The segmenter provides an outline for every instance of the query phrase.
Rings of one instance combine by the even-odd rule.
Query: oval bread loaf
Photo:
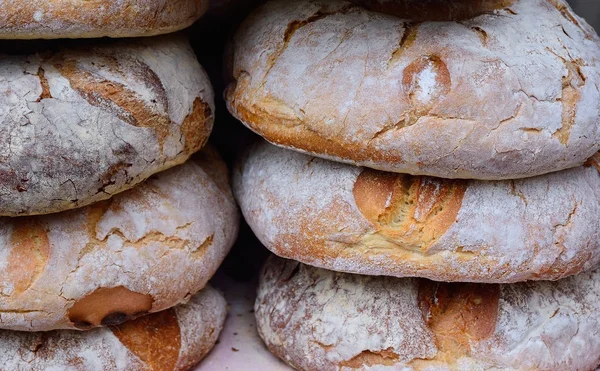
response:
[[[527,370],[588,371],[600,364],[600,269],[555,282],[539,282],[497,285],[488,284],[438,283],[429,280],[362,276],[329,271],[278,258],[270,258],[261,276],[255,308],[258,332],[271,351],[297,369],[326,371],[373,370],[474,370]]]
[[[241,159],[234,176],[234,190],[244,216],[260,241],[277,255],[327,269],[368,275],[415,276],[441,281],[503,283],[529,280],[556,280],[594,267],[600,263],[600,156],[589,160],[588,165],[527,179],[506,181],[451,180],[389,173],[337,163],[286,150],[261,141],[250,149]]]
[[[132,37],[149,36],[173,32],[188,27],[208,10],[208,0],[96,0],[92,1],[70,0],[0,0],[0,39],[41,39],[119,37]]]
[[[586,22],[574,14],[564,0],[397,0],[344,1],[340,0],[273,0],[261,7],[241,25],[233,44],[233,81],[226,94],[231,113],[253,130],[275,144],[326,158],[387,171],[452,178],[485,179],[510,179],[534,176],[581,165],[600,148],[600,91],[600,39]]]
[[[13,216],[51,213],[88,205],[130,188],[155,173],[181,163],[204,145],[211,131],[214,119],[214,98],[210,82],[184,36],[178,35],[125,41],[99,41],[92,45],[73,42],[62,43],[60,48],[29,55],[6,55],[0,59],[0,215]]]
[[[5,370],[24,370],[37,371],[48,370],[93,371],[164,371],[187,370],[201,360],[214,345],[223,326],[227,310],[226,303],[222,295],[209,286],[191,298],[189,302],[168,310],[146,316],[115,327],[98,329],[86,332],[60,331],[29,333],[0,330],[0,361]]]
[[[222,262],[237,237],[239,218],[238,211],[229,188],[226,167],[213,151],[206,149],[185,164],[154,176],[139,186],[105,201],[84,208],[41,217],[0,218],[0,328],[27,331],[43,331],[57,329],[76,329],[85,330],[102,325],[115,325],[150,312],[161,311],[188,300],[190,296],[202,289]]]

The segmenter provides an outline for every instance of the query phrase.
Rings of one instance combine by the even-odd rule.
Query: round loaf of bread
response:
[[[207,11],[209,0],[95,0],[91,1],[71,0],[0,0],[0,39],[41,39],[119,37],[132,37],[149,36],[173,32],[189,26]]]
[[[332,162],[276,147],[263,141],[252,147],[241,160],[234,174],[234,191],[246,220],[262,243],[277,255],[327,269],[368,275],[415,276],[441,281],[503,283],[529,280],[556,280],[594,267],[600,263],[600,157],[590,159],[588,165],[527,179],[506,181],[451,180],[389,173]]]
[[[438,283],[426,280],[363,276],[332,272],[277,258],[270,258],[262,272],[255,309],[258,331],[270,350],[289,364],[300,370],[339,371],[360,370],[506,370],[588,371],[600,364],[600,269],[555,282],[541,282],[498,285],[488,284]]]
[[[213,126],[214,98],[210,82],[185,38],[180,35],[120,41],[99,41],[93,45],[71,42],[63,43],[61,48],[28,55],[5,55],[0,60],[0,215],[11,216],[52,213],[91,204],[130,188],[155,173],[181,163],[205,144]]]
[[[0,361],[5,370],[23,370],[38,371],[55,370],[86,371],[162,371],[187,370],[201,360],[214,345],[223,326],[227,310],[227,305],[222,295],[210,287],[206,287],[187,303],[168,310],[143,317],[115,327],[98,329],[87,332],[59,331],[31,333],[8,331],[0,331]]]
[[[600,148],[600,91],[600,39],[586,22],[575,15],[563,0],[359,0],[352,2],[341,0],[274,0],[259,8],[241,27],[233,43],[233,81],[226,94],[230,111],[247,126],[273,143],[321,157],[387,171],[441,177],[498,180],[533,176],[581,165]]]
[[[203,288],[225,257],[237,236],[239,217],[227,180],[227,169],[215,153],[205,150],[185,164],[154,176],[139,186],[105,201],[83,208],[52,215],[42,216],[0,219],[0,328],[27,331],[43,331],[57,329],[87,329],[104,325],[115,325],[150,312],[161,311],[188,300],[190,296]]]

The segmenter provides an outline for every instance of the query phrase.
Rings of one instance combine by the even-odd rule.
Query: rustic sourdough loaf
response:
[[[4,370],[22,370],[39,371],[46,370],[99,371],[164,371],[187,370],[198,362],[208,353],[215,343],[224,323],[227,309],[225,300],[220,293],[209,286],[191,298],[189,302],[165,311],[149,315],[115,327],[98,329],[86,332],[62,331],[55,331],[44,333],[30,333],[7,331],[0,331],[0,361]]]
[[[555,282],[541,282],[497,285],[487,284],[441,283],[420,279],[362,276],[328,271],[277,258],[270,258],[262,273],[255,309],[258,331],[270,350],[295,368],[303,370],[437,370],[506,370],[590,371],[600,364],[600,269]]]
[[[88,329],[103,325],[114,325],[150,312],[157,312],[186,301],[206,284],[227,254],[237,235],[239,218],[238,211],[229,188],[226,167],[213,151],[206,149],[185,164],[154,176],[139,186],[105,201],[83,208],[52,215],[15,218],[0,218],[0,328],[13,330],[42,331],[57,329]]]
[[[69,38],[127,37],[149,36],[172,32],[188,27],[208,9],[209,0],[94,0],[90,1],[72,0],[0,0],[0,39],[46,39]]]
[[[533,176],[581,165],[600,148],[599,116],[600,112],[600,55],[599,38],[587,23],[575,15],[563,0],[415,0],[383,1],[302,0],[294,1],[274,0],[261,7],[241,25],[233,44],[233,82],[225,93],[230,111],[247,126],[275,144],[327,158],[388,171],[450,178],[509,179]]]
[[[234,191],[246,220],[262,243],[277,255],[332,270],[371,275],[416,276],[442,281],[506,283],[527,280],[555,280],[589,269],[600,263],[600,166],[596,158],[589,159],[588,165],[527,179],[506,181],[451,180],[389,173],[337,163],[282,149],[262,141],[253,146],[241,159],[234,176]]]
[[[155,173],[181,163],[205,144],[213,125],[214,99],[211,84],[185,38],[181,35],[122,41],[99,41],[92,45],[73,42],[61,43],[64,47],[29,55],[6,55],[0,59],[0,215],[14,216],[50,213],[87,205],[110,197],[135,185]]]

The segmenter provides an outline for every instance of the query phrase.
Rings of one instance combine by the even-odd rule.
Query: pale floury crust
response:
[[[43,331],[57,329],[77,329],[84,330],[103,325],[114,325],[150,312],[157,312],[187,301],[189,297],[204,287],[224,259],[237,237],[239,214],[228,185],[226,166],[211,149],[206,149],[185,164],[156,175],[133,189],[102,202],[76,210],[45,216],[13,218],[0,218],[0,328],[27,331]]]
[[[223,326],[227,311],[227,305],[223,296],[209,285],[191,298],[189,302],[159,313],[152,314],[115,327],[98,329],[84,332],[64,331],[54,331],[46,333],[31,333],[7,331],[0,331],[0,359],[3,369],[39,371],[48,370],[97,371],[109,370],[114,371],[187,370],[201,360],[214,345]]]
[[[271,256],[262,272],[255,309],[258,331],[270,350],[293,367],[304,371],[393,370],[474,370],[526,370],[583,371],[593,370],[600,362],[600,269],[555,282],[546,281],[498,285],[489,284],[441,283],[420,279],[361,276],[329,271]]]
[[[181,163],[204,145],[212,129],[214,118],[214,97],[210,81],[199,64],[186,38],[180,35],[140,39],[90,43],[63,42],[59,48],[30,55],[4,55],[0,61],[0,168],[0,215],[10,216],[44,214],[80,207],[105,199],[134,186],[153,174]]]
[[[234,192],[245,218],[261,242],[277,255],[330,270],[371,275],[407,276],[424,277],[439,281],[504,283],[528,280],[555,280],[590,269],[600,263],[600,167],[595,157],[589,160],[588,165],[531,178],[511,181],[454,180],[389,173],[328,161],[277,147],[262,141],[253,146],[240,160],[234,174]]]
[[[100,0],[92,1],[70,0],[0,0],[0,39],[41,39],[119,37],[131,37],[150,36],[168,33],[180,30],[189,26],[208,10],[209,0]]]
[[[388,171],[451,178],[490,179],[511,179],[533,176],[581,165],[600,148],[600,92],[600,39],[587,23],[575,15],[563,0],[545,0],[373,1],[311,0],[291,1],[275,0],[264,5],[244,22],[233,42],[233,81],[226,94],[230,111],[247,126],[275,144],[322,157]]]

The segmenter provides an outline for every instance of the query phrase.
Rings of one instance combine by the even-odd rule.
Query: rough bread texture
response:
[[[225,257],[236,238],[239,224],[239,213],[230,191],[226,189],[227,175],[223,163],[206,149],[185,164],[154,176],[139,186],[105,201],[83,208],[52,215],[42,216],[0,219],[0,328],[27,331],[43,331],[57,329],[76,329],[85,330],[102,325],[115,325],[150,312],[157,312],[185,302],[195,293],[204,287]],[[223,173],[211,178],[211,173],[220,168]]]
[[[275,144],[321,157],[387,171],[440,177],[496,180],[528,177],[578,166],[600,149],[599,117],[600,113],[600,39],[588,24],[574,14],[563,0],[495,0],[371,1],[313,0],[290,1],[274,0],[261,7],[244,22],[233,42],[233,81],[226,93],[229,110],[246,125]]]
[[[225,321],[227,305],[222,295],[210,287],[206,287],[187,303],[165,311],[149,315],[115,327],[98,329],[86,332],[64,331],[55,331],[44,333],[30,333],[7,331],[0,331],[0,361],[2,370],[17,370],[40,371],[54,370],[87,371],[164,371],[187,370],[198,362],[208,353],[215,343]]]
[[[331,270],[370,275],[415,276],[441,281],[503,283],[527,280],[556,280],[595,267],[600,261],[600,191],[599,156],[589,160],[588,165],[527,179],[506,181],[451,180],[389,173],[337,163],[286,150],[261,141],[253,146],[241,160],[234,173],[234,191],[246,220],[262,243],[277,255]]]
[[[259,334],[272,352],[299,370],[474,370],[521,370],[590,371],[600,364],[600,269],[555,282],[543,282],[497,285],[490,284],[436,283],[428,280],[362,276],[334,272],[272,257],[267,263],[262,273],[255,309]]]
[[[207,11],[209,0],[203,0],[43,0],[0,0],[0,39],[41,39],[119,37],[131,37],[150,36],[178,31],[189,26]]]
[[[204,145],[211,131],[214,119],[214,97],[210,82],[185,38],[177,35],[144,39],[115,41],[101,41],[92,45],[73,42],[62,43],[64,47],[29,55],[5,55],[0,60],[0,215],[13,216],[51,213],[88,205],[130,188],[155,173],[181,163]]]

